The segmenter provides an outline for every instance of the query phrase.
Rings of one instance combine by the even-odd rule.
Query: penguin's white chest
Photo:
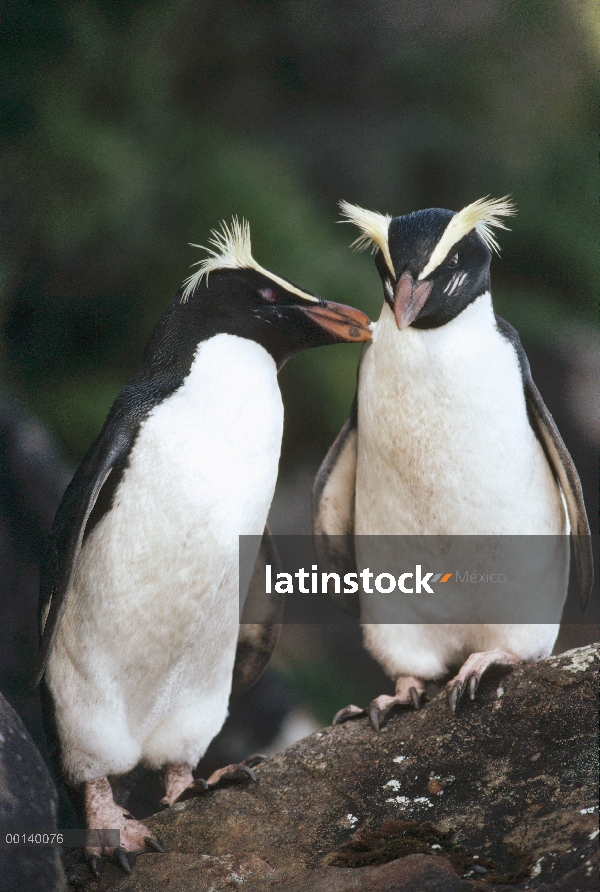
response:
[[[74,777],[81,774],[81,760],[96,765],[85,772],[121,773],[124,751],[133,765],[141,759],[157,765],[180,759],[194,764],[225,720],[238,632],[238,535],[262,535],[275,487],[283,426],[283,409],[273,358],[254,341],[221,334],[200,345],[187,378],[175,393],[153,409],[141,427],[109,512],[100,520],[84,545],[48,671],[48,680],[55,699],[64,752],[86,752],[90,747],[113,756],[77,756],[67,770]],[[84,725],[97,729],[94,743]],[[120,744],[112,745],[108,731]]]
[[[486,534],[564,534],[565,516],[558,489],[541,446],[529,424],[517,356],[511,344],[496,329],[490,295],[483,295],[451,322],[437,329],[397,331],[391,310],[385,304],[371,344],[361,364],[359,387],[359,413],[356,503],[356,532],[367,534]]]
[[[266,351],[253,341],[222,334],[201,345],[189,375],[177,392],[154,409],[145,423],[134,448],[126,485],[141,507],[148,497],[153,507],[160,501],[169,520],[170,538],[188,534],[229,543],[241,534],[262,533],[276,480],[283,425],[283,410],[274,361]],[[155,516],[160,535],[164,534],[162,521]]]

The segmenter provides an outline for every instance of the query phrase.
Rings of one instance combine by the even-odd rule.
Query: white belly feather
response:
[[[514,348],[496,329],[489,293],[479,298],[451,322],[439,328],[422,331],[410,328],[400,333],[386,303],[360,369],[355,532],[360,535],[565,535],[568,531],[568,523],[559,488],[528,419],[519,366]],[[557,634],[557,623],[534,626],[496,625],[369,625],[364,627],[366,645],[391,675],[408,674],[432,678],[443,674],[475,650],[503,649],[529,660],[549,654]],[[555,564],[547,568],[547,598],[561,607],[565,597],[569,557],[567,541],[557,552]],[[374,606],[363,602],[363,616]]]
[[[74,783],[128,770],[141,760],[153,767],[176,762],[196,763],[226,719],[238,630],[238,536],[262,534],[275,487],[282,434],[283,410],[273,358],[254,341],[221,334],[200,345],[188,377],[178,391],[151,411],[138,435],[112,507],[93,530],[83,548],[59,633],[48,665],[47,680],[53,695],[66,773]]]

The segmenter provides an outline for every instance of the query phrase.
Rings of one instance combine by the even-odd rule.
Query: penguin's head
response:
[[[294,354],[308,348],[342,342],[359,342],[371,339],[372,324],[366,315],[354,308],[327,301],[264,269],[252,258],[249,224],[234,218],[230,226],[222,222],[220,231],[213,231],[207,258],[198,262],[199,270],[187,279],[167,314],[171,322],[177,321],[177,327],[187,326],[188,334],[198,342],[218,333],[227,333],[254,340],[267,349],[280,367]]]
[[[444,209],[432,208],[393,218],[341,202],[341,209],[346,220],[359,226],[363,234],[353,243],[359,250],[370,246],[377,252],[375,261],[383,283],[384,297],[393,312],[399,331],[409,326],[422,329],[436,328],[449,322],[490,287],[489,274],[492,250],[499,250],[491,227],[507,228],[499,218],[516,212],[507,197],[499,200],[480,199],[457,213]]]

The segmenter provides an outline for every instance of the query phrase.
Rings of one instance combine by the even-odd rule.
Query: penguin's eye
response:
[[[267,301],[271,303],[275,302],[277,300],[277,296],[274,290],[270,288],[264,288],[259,290],[260,295]]]
[[[459,261],[459,256],[460,255],[456,254],[448,261],[447,265],[448,267],[453,268],[457,266]]]

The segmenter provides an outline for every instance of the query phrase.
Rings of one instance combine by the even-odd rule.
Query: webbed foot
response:
[[[211,774],[206,783],[209,789],[213,789],[223,784],[231,782],[246,782],[250,781],[257,782],[257,776],[251,767],[246,764],[244,759],[242,762],[229,765],[217,770]]]
[[[86,823],[89,828],[115,830],[120,831],[120,842],[119,846],[89,845],[84,848],[84,854],[94,877],[99,878],[101,871],[104,857],[110,857],[125,873],[130,873],[136,855],[146,851],[166,852],[164,848],[145,824],[137,820],[114,801],[112,790],[108,778],[104,777],[85,784],[84,793]]]
[[[396,681],[396,692],[394,696],[380,695],[371,702],[368,709],[368,715],[374,730],[379,731],[385,718],[393,708],[411,706],[419,710],[422,700],[426,695],[426,689],[425,684],[422,680],[412,676],[399,676]],[[340,724],[351,719],[367,714],[367,710],[351,704],[334,715],[333,724]]]
[[[184,764],[166,766],[163,770],[163,779],[165,786],[165,795],[161,800],[162,804],[168,806],[202,795],[208,791],[224,784],[232,782],[258,781],[253,768],[267,757],[260,754],[254,754],[238,763],[229,765],[212,773],[208,780],[193,778],[191,766]]]
[[[496,666],[510,669],[520,664],[521,660],[512,654],[498,651],[471,654],[455,677],[446,684],[446,689],[447,702],[454,714],[466,690],[469,689],[469,698],[473,701],[483,673],[492,666]]]
[[[336,725],[341,724],[351,719],[366,715],[367,711],[353,704],[351,704],[339,710],[334,716],[332,721],[332,725]]]

